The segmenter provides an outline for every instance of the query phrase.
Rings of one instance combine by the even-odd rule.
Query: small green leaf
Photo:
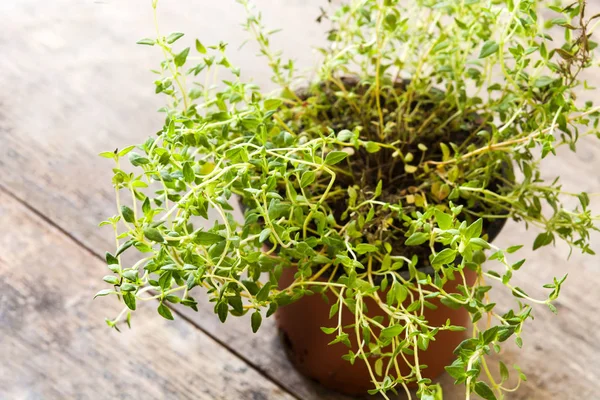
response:
[[[268,99],[264,101],[264,107],[266,111],[275,110],[277,109],[281,106],[282,102],[282,101],[278,99]]]
[[[170,320],[174,320],[174,318],[170,309],[162,303],[160,303],[157,310],[160,315],[164,318]]]
[[[474,390],[478,395],[487,400],[497,400],[496,397],[493,392],[490,388],[485,382],[481,381],[478,381],[474,386]]]
[[[150,163],[150,161],[148,158],[138,155],[140,154],[134,153],[130,153],[129,155],[129,159],[132,165],[135,166],[139,166],[144,165]]]
[[[468,240],[472,238],[477,238],[481,236],[483,224],[483,219],[479,218],[470,225],[466,230],[465,235],[467,239]]]
[[[142,212],[145,214],[143,215],[148,215],[151,210],[152,210],[149,197],[146,197],[143,203],[142,204]]]
[[[201,232],[203,231],[196,233],[196,238],[193,240],[197,243],[204,246],[209,246],[216,243],[222,242],[222,241],[226,239],[222,236],[215,233],[209,232]]]
[[[256,299],[259,301],[264,301],[268,299],[270,292],[271,286],[271,282],[266,282],[256,295]]]
[[[448,248],[446,248],[438,253],[434,256],[431,262],[433,266],[439,266],[446,265],[451,263],[455,260],[457,252],[458,251]]]
[[[485,249],[490,249],[491,247],[489,243],[482,239],[478,237],[476,237],[471,239],[470,239],[469,243],[471,243],[481,247]]]
[[[129,292],[123,294],[123,299],[127,307],[131,310],[135,310],[136,308],[136,299],[134,294]]]
[[[480,59],[485,58],[495,53],[499,50],[499,46],[496,42],[492,40],[489,40],[484,43],[480,52],[479,57]]]
[[[135,222],[135,218],[134,211],[130,208],[126,206],[122,205],[124,206],[121,206],[121,213],[123,217],[124,220],[129,223],[133,223]]]
[[[185,182],[190,183],[194,182],[195,178],[195,174],[191,165],[191,163],[187,162],[185,162],[183,168],[183,175]]]
[[[320,328],[324,333],[328,334],[332,334],[338,329],[334,327],[322,327]]]
[[[368,153],[375,153],[379,151],[381,147],[380,146],[378,143],[371,141],[369,141],[364,144],[366,149]]]
[[[112,265],[119,264],[118,259],[110,253],[106,251],[105,258],[108,265]]]
[[[219,320],[223,323],[225,322],[229,311],[228,306],[226,302],[221,302],[217,304],[216,309]]]
[[[312,171],[307,171],[302,174],[302,176],[300,182],[300,188],[304,188],[311,184],[315,181],[316,176],[314,172]]]
[[[270,228],[266,228],[262,230],[259,236],[259,242],[262,243],[266,241],[269,237],[271,234],[271,230]]]
[[[541,247],[548,245],[552,243],[554,238],[552,233],[550,232],[545,232],[539,234],[534,241],[533,247],[533,251]]]
[[[356,252],[359,254],[367,254],[365,253],[375,252],[379,250],[377,246],[374,245],[361,243],[356,246]]]
[[[175,56],[174,58],[174,62],[177,67],[180,67],[184,65],[186,61],[187,57],[189,53],[190,47],[186,48]]]
[[[116,254],[115,252],[115,257],[117,257],[120,255],[133,245],[134,241],[133,240],[129,240],[124,243],[118,248]]]
[[[329,165],[334,165],[340,162],[345,159],[348,155],[346,152],[340,151],[333,151],[328,153],[325,159],[325,163]]]
[[[258,310],[254,312],[251,317],[251,325],[253,333],[256,333],[260,327],[262,321],[262,317],[260,312]]]
[[[114,285],[118,285],[119,283],[119,279],[115,276],[111,275],[107,275],[103,277],[103,280],[108,283]]]
[[[155,44],[155,40],[154,40],[150,38],[144,38],[139,40],[135,43],[142,45],[147,45],[152,46]]]
[[[117,293],[114,290],[110,289],[103,289],[96,293],[95,297],[94,295],[94,299],[97,297],[107,296],[106,295]]]
[[[184,36],[184,33],[178,32],[173,32],[175,33],[171,33],[166,39],[167,44],[171,44],[178,40],[180,38]]]
[[[395,337],[399,335],[404,331],[405,327],[406,326],[398,325],[394,325],[389,327],[385,328],[381,331],[381,336],[385,337],[386,338],[391,338]]]
[[[534,83],[534,86],[538,88],[541,88],[549,85],[555,81],[555,79],[548,76],[541,76],[536,79]]]
[[[511,246],[506,249],[506,252],[510,254],[514,253],[523,247],[523,245],[514,245],[516,246]]]
[[[408,173],[415,173],[418,169],[418,167],[413,165],[405,164],[404,167],[405,172]]]
[[[350,140],[354,137],[354,135],[351,131],[347,130],[341,130],[337,135],[337,140],[342,142],[346,142]]]
[[[144,236],[148,239],[159,243],[163,243],[164,239],[159,230],[155,228],[147,228],[145,229],[144,230]]]
[[[202,43],[197,39],[196,40],[195,45],[198,52],[202,54],[206,54],[206,49]]]
[[[99,156],[105,158],[112,159],[116,159],[116,154],[113,152],[103,152],[99,153]]]
[[[499,361],[499,369],[502,380],[502,382],[506,381],[509,377],[509,373],[508,369],[505,364],[501,361]]]
[[[439,228],[443,230],[447,230],[451,228],[452,226],[452,221],[453,219],[451,215],[446,214],[441,211],[436,209],[435,212],[435,216],[436,224],[437,222]]]
[[[405,241],[405,245],[409,246],[413,246],[420,245],[426,242],[429,238],[429,234],[422,232],[415,232]]]
[[[118,152],[118,156],[121,157],[122,157],[126,155],[136,147],[133,145],[132,145],[125,148]]]

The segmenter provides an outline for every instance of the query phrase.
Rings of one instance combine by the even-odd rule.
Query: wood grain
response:
[[[0,236],[0,287],[0,350],[3,360],[0,364],[0,397],[8,399],[42,399],[65,398],[92,399],[107,398],[130,399],[139,398],[140,389],[148,399],[178,398],[183,399],[294,399],[252,368],[183,319],[171,323],[155,316],[156,301],[150,301],[141,308],[136,319],[136,329],[125,330],[120,334],[102,324],[103,317],[115,307],[116,299],[110,301],[92,300],[92,295],[104,273],[103,263],[0,190],[0,218],[4,227],[17,227],[17,229],[2,229]]]
[[[96,228],[98,222],[114,212],[109,163],[94,156],[99,152],[143,141],[160,127],[160,116],[151,112],[161,106],[161,100],[153,94],[151,74],[145,71],[155,66],[159,56],[153,49],[132,44],[140,37],[152,35],[150,11],[146,1],[105,1],[96,3],[61,0],[51,3],[38,0],[0,1],[0,23],[6,34],[0,35],[0,88],[0,183],[97,254],[112,248],[111,232]],[[507,399],[591,399],[600,389],[599,336],[600,258],[575,255],[567,263],[564,245],[525,254],[529,260],[514,281],[532,295],[543,295],[542,284],[569,271],[569,278],[559,301],[559,316],[554,316],[546,309],[535,310],[536,320],[530,322],[524,334],[524,349],[511,346],[499,358],[509,364],[518,363],[530,377],[528,383]],[[206,305],[196,314],[188,315],[192,322],[252,365],[302,399],[343,399],[300,377],[288,363],[279,344],[272,321],[265,321],[258,335],[251,335],[247,319],[231,319],[223,326]],[[191,1],[164,1],[161,19],[165,33],[176,29],[206,41],[229,40],[233,62],[242,66],[246,75],[267,86],[264,60],[255,58],[252,46],[235,51],[245,36],[237,27],[241,13],[233,6]],[[285,28],[276,41],[291,52],[305,68],[312,64],[311,45],[319,44],[322,28],[313,27],[319,1],[264,1],[261,7],[272,26]],[[581,142],[577,155],[561,149],[559,158],[549,157],[543,164],[546,177],[561,174],[567,190],[600,192],[600,143],[588,137]],[[173,339],[164,346],[185,355],[185,363],[201,363],[200,353],[181,350],[186,345],[195,350],[209,339],[179,319],[172,328],[187,335],[186,342]],[[42,283],[23,283],[19,289],[30,297],[21,301],[38,302],[22,326],[30,328],[38,321],[47,323],[42,305],[50,298]],[[123,339],[101,326],[103,316],[113,316],[120,310],[116,304],[95,300],[96,312],[81,329],[98,328],[98,334],[113,338],[115,347],[121,349]],[[128,354],[118,358],[111,376],[136,380],[148,358],[127,348]],[[169,327],[148,307],[140,308],[130,337],[149,335],[155,325],[165,332]],[[497,241],[503,246],[532,240],[537,234],[511,222]],[[63,389],[78,393],[71,379],[59,386],[40,374],[37,385],[47,385],[47,398],[58,398]],[[47,347],[22,349],[32,355],[31,366],[61,338],[59,334],[40,339]],[[57,267],[45,270],[54,291],[67,276]],[[99,272],[94,280],[82,284],[80,295],[84,299],[102,285]],[[447,400],[461,399],[463,391],[442,377]],[[99,356],[93,352],[79,357],[80,370],[102,371],[89,363]],[[25,257],[10,263],[0,254],[0,263],[23,271],[32,263]],[[43,241],[59,241],[60,232],[46,228],[43,234],[31,235]],[[41,243],[23,241],[30,254],[45,255]],[[513,304],[512,296],[500,294],[496,299],[501,309]],[[169,375],[167,367],[154,375],[156,382]],[[238,373],[220,370],[223,376],[237,379]],[[43,265],[51,265],[47,256],[36,259]],[[593,206],[600,211],[599,197],[593,197]],[[595,248],[600,251],[600,237],[594,237]],[[12,223],[0,219],[2,226],[19,226]],[[593,98],[593,92],[582,93],[581,98]],[[50,250],[55,259],[68,258]],[[155,385],[143,390],[153,396]],[[130,365],[137,365],[138,373],[130,372]],[[76,315],[86,318],[83,306]],[[212,341],[211,351],[222,352]],[[15,340],[9,347],[24,346]],[[33,282],[45,282],[41,274]],[[600,83],[591,72],[590,81]],[[87,336],[93,343],[99,336]],[[155,341],[146,338],[148,347]]]

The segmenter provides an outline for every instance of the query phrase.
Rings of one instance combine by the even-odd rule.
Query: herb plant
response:
[[[228,61],[225,43],[205,44],[197,39],[191,47],[181,46],[183,33],[161,34],[138,41],[161,50],[165,58],[156,72],[156,93],[166,94],[165,125],[144,143],[101,155],[115,161],[113,181],[119,213],[101,224],[113,227],[118,249],[105,255],[112,274],[103,279],[114,286],[97,295],[116,294],[127,305],[118,317],[107,322],[112,328],[130,317],[140,301],[159,299],[158,314],[173,320],[169,302],[197,309],[192,293],[205,291],[220,320],[251,313],[251,329],[257,332],[264,316],[303,296],[331,291],[340,300],[331,306],[332,325],[323,329],[336,342],[349,343],[349,335],[357,336],[358,352],[348,351],[349,362],[377,358],[374,369],[368,363],[375,394],[409,390],[407,385],[417,383],[419,398],[435,399],[440,388],[422,375],[418,356],[441,330],[465,329],[451,325],[431,326],[422,314],[435,297],[448,307],[465,307],[473,318],[472,335],[456,349],[457,358],[446,370],[464,386],[467,400],[473,392],[487,399],[502,398],[509,369],[500,364],[501,377],[491,376],[486,359],[511,337],[521,346],[520,333],[535,304],[552,306],[567,275],[547,284],[548,298],[535,300],[510,280],[524,264],[515,253],[522,245],[501,249],[488,242],[488,234],[495,221],[511,218],[541,230],[532,247],[537,249],[560,240],[590,255],[589,236],[600,218],[592,214],[587,193],[565,193],[559,180],[545,181],[540,175],[539,162],[564,144],[574,151],[581,135],[599,135],[599,108],[577,102],[576,91],[588,88],[579,77],[581,70],[595,66],[592,56],[596,45],[590,37],[600,18],[586,15],[584,1],[548,8],[543,21],[537,1],[417,0],[409,2],[352,0],[318,19],[332,24],[314,82],[310,82],[295,70],[295,64],[270,47],[270,38],[259,16],[245,0],[239,0],[249,11],[245,27],[253,35],[270,67],[277,90],[268,92],[240,78],[240,70]],[[500,315],[492,299],[491,280],[515,296],[514,308]],[[371,319],[364,310],[364,298],[372,298],[388,317]],[[282,269],[293,267],[298,271],[291,287],[277,288]],[[449,279],[462,282],[456,294],[443,290]],[[231,212],[241,200],[245,218],[236,221]],[[356,317],[353,321],[341,320],[341,307],[348,307]],[[139,254],[135,264],[120,260],[125,251]],[[563,205],[564,199],[576,195],[579,204],[572,210]],[[409,375],[399,373],[398,358],[412,367]],[[219,217],[210,227],[200,221],[209,219],[209,210]],[[127,157],[135,172],[128,172],[120,166]],[[466,270],[476,271],[476,281],[467,282]],[[219,80],[217,70],[229,77]]]

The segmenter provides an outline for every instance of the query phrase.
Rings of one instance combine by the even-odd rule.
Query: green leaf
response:
[[[506,252],[510,254],[514,253],[523,247],[523,245],[514,245],[516,246],[511,246],[506,249]]]
[[[353,139],[354,135],[350,130],[341,130],[337,135],[337,140],[342,142],[346,142],[352,139]]]
[[[322,327],[320,328],[324,333],[328,334],[332,334],[338,329],[334,327]]]
[[[485,249],[490,249],[491,247],[489,243],[482,239],[478,237],[476,237],[471,239],[470,239],[469,243],[471,243],[481,247]]]
[[[170,320],[174,320],[174,318],[170,309],[162,303],[160,303],[157,310],[160,315],[164,318]]]
[[[557,79],[552,78],[548,76],[542,76],[540,77],[539,77],[535,80],[534,85],[535,87],[540,88],[547,86],[554,82]]]
[[[219,320],[223,323],[225,322],[229,311],[228,306],[226,302],[220,302],[219,304],[218,302],[216,309]]]
[[[122,157],[126,155],[136,147],[133,145],[132,145],[125,148],[118,152],[118,156],[121,157]]]
[[[509,377],[509,373],[508,369],[505,364],[501,361],[499,361],[499,369],[502,380],[502,382],[506,381]]]
[[[123,294],[123,299],[127,307],[131,310],[135,310],[136,308],[136,299],[134,294],[129,292]]]
[[[134,241],[133,240],[129,240],[124,243],[118,248],[116,254],[115,252],[115,257],[117,257],[133,245]]]
[[[118,265],[119,263],[117,258],[110,253],[108,252],[105,253],[105,258],[108,265]]]
[[[189,53],[190,47],[186,48],[175,56],[174,58],[174,62],[177,67],[180,67],[184,65],[186,61],[187,57]]]
[[[334,165],[340,162],[345,159],[348,155],[346,152],[340,151],[333,151],[328,153],[325,159],[325,163],[329,165]]]
[[[379,151],[380,150],[380,146],[378,143],[371,141],[369,141],[365,143],[365,147],[368,153],[375,153]]]
[[[144,38],[139,40],[135,43],[142,45],[147,45],[152,46],[155,44],[155,40],[150,38]]]
[[[278,99],[268,99],[264,101],[264,107],[266,111],[275,110],[277,109],[281,106],[282,102],[282,101]]]
[[[180,38],[184,36],[184,33],[178,32],[173,32],[175,33],[171,33],[166,39],[167,44],[171,44],[178,40]]]
[[[356,252],[359,254],[364,254],[372,252],[375,252],[379,250],[377,246],[374,245],[361,243],[362,244],[357,245],[356,248]]]
[[[199,53],[204,54],[206,54],[206,49],[202,43],[197,39],[196,39],[195,43],[196,49]]]
[[[105,158],[112,159],[116,159],[116,154],[113,152],[103,152],[99,153],[99,156]]]
[[[103,277],[103,280],[108,283],[113,285],[117,285],[119,284],[119,280],[116,276],[112,275],[107,275]]]
[[[415,232],[405,241],[405,245],[409,246],[413,246],[420,245],[424,243],[428,240],[429,240],[429,234],[422,232]]]
[[[262,317],[260,312],[258,310],[254,312],[251,317],[251,325],[253,333],[256,333],[260,327],[262,321]]]
[[[259,236],[259,242],[262,243],[266,241],[269,237],[271,234],[271,230],[270,228],[266,228],[262,230]]]
[[[155,242],[162,243],[165,241],[159,230],[155,228],[147,228],[145,229],[144,230],[144,236],[148,239]]]
[[[314,172],[312,171],[307,171],[302,174],[302,176],[300,182],[300,187],[303,188],[307,187],[309,185],[315,181],[316,176]]]
[[[183,168],[183,175],[185,182],[190,183],[194,182],[195,178],[195,174],[191,165],[191,163],[187,162],[185,162]]]
[[[129,159],[132,165],[135,166],[139,166],[144,165],[150,163],[150,161],[148,158],[138,155],[140,154],[134,153],[130,153],[129,155]]]
[[[111,289],[104,289],[102,290],[101,290],[95,294],[94,299],[97,297],[107,296],[106,295],[117,293],[113,290]]]
[[[490,387],[484,382],[482,381],[478,381],[474,386],[475,393],[476,393],[483,398],[487,400],[496,400],[496,397]]]
[[[431,262],[433,266],[440,266],[452,263],[455,259],[456,257],[457,251],[452,249],[446,248],[438,253],[434,256]]]
[[[226,239],[222,236],[211,232],[206,232],[200,231],[196,233],[195,238],[195,243],[206,246],[210,246],[210,245],[224,241]]]
[[[259,301],[264,301],[268,299],[270,292],[271,286],[271,282],[267,282],[258,292],[256,295],[256,299]]]
[[[452,226],[452,222],[453,218],[449,215],[444,213],[437,209],[434,211],[435,215],[435,219],[437,224],[439,228],[443,230],[447,230],[451,228]]]
[[[129,223],[133,223],[135,222],[135,218],[134,211],[130,208],[126,206],[122,205],[124,206],[121,206],[121,212],[125,221]]]
[[[142,204],[142,212],[145,214],[143,215],[148,215],[152,208],[151,207],[150,201],[149,197],[146,197],[146,198]]]
[[[465,370],[466,364],[460,359],[456,359],[450,366],[446,366],[445,369],[449,374],[451,376],[459,382],[466,378],[466,375]]]
[[[493,40],[489,40],[484,43],[480,52],[479,57],[480,59],[485,58],[491,55],[496,53],[499,49],[499,45]]]
[[[466,230],[465,235],[467,239],[476,238],[480,237],[482,232],[483,223],[483,219],[479,218],[470,225]]]
[[[533,251],[541,247],[548,245],[552,243],[554,238],[552,233],[550,232],[545,232],[539,234],[534,241],[533,247]]]
[[[385,328],[381,331],[381,336],[385,337],[386,338],[391,338],[395,337],[399,335],[404,331],[405,327],[406,326],[398,325],[394,325],[389,327]]]

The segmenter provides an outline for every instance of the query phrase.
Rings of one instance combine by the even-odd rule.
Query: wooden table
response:
[[[120,334],[104,325],[104,317],[114,317],[120,308],[115,299],[91,299],[96,291],[105,287],[100,279],[108,272],[102,259],[104,251],[114,247],[110,230],[97,228],[98,222],[115,212],[109,162],[95,156],[100,152],[140,142],[161,126],[158,110],[163,100],[153,94],[153,75],[147,71],[156,66],[160,56],[157,49],[134,45],[139,38],[153,35],[150,0],[52,0],[1,0],[0,11],[0,399],[256,399],[344,399],[299,376],[285,359],[272,320],[265,321],[258,335],[252,335],[248,319],[231,319],[223,326],[205,303],[198,313],[177,309],[174,323],[158,317],[151,303],[137,311],[132,328]],[[540,285],[568,272],[569,278],[558,303],[558,317],[543,308],[535,310],[536,321],[527,327],[522,351],[510,345],[498,358],[509,364],[518,363],[528,375],[529,381],[509,399],[600,399],[600,263],[599,258],[574,254],[568,264],[565,245],[527,254],[529,261],[515,280],[532,294],[544,295]],[[233,1],[161,0],[161,30],[187,32],[183,40],[199,37],[208,44],[223,40],[231,43],[231,60],[259,84],[267,85],[265,60],[256,58],[254,45],[236,50],[245,37],[238,25],[244,12]],[[270,26],[287,28],[277,36],[274,44],[293,54],[302,68],[315,64],[311,47],[320,43],[325,26],[313,25],[321,0],[261,0],[265,20]],[[600,192],[600,141],[589,138],[581,142],[577,155],[563,149],[559,157],[549,157],[544,163],[544,176],[551,177],[560,172],[566,189]],[[525,239],[531,243],[536,234],[510,222],[498,240],[503,246]],[[442,377],[447,399],[461,399],[462,389],[453,387],[449,377]],[[513,302],[511,296],[496,296],[501,310]],[[600,252],[600,236],[594,235],[595,249]],[[593,197],[593,206],[600,211],[599,197]],[[587,74],[599,84],[598,76]]]

